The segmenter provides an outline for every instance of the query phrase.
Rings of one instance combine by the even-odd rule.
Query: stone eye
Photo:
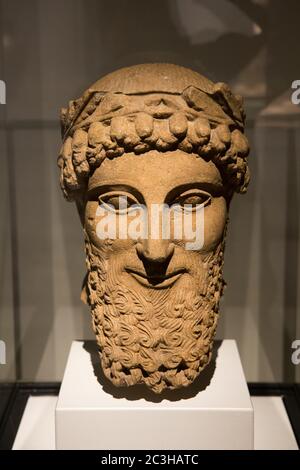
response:
[[[174,204],[179,205],[182,207],[189,206],[191,206],[187,208],[190,209],[194,210],[198,208],[203,207],[207,205],[211,202],[211,195],[208,193],[202,190],[191,190],[182,194],[175,200]]]
[[[139,203],[134,196],[128,193],[124,192],[111,192],[100,195],[98,199],[100,204],[101,205],[108,210],[114,211],[118,213],[125,213],[129,211],[131,207]]]

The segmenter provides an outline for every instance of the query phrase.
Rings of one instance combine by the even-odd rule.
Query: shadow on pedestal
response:
[[[90,355],[93,370],[98,382],[105,392],[111,394],[113,397],[118,399],[123,398],[130,400],[136,400],[143,398],[147,401],[158,403],[165,399],[171,401],[176,401],[193,397],[208,387],[214,374],[216,366],[216,360],[218,355],[218,351],[223,341],[215,341],[211,360],[207,367],[203,370],[194,382],[187,387],[176,390],[167,390],[158,395],[153,392],[143,384],[136,385],[128,387],[117,387],[110,382],[104,375],[100,362],[98,347],[96,342],[91,340],[92,341],[85,341],[83,347]]]

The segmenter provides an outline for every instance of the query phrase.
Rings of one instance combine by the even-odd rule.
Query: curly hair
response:
[[[61,111],[61,123],[63,143],[58,160],[61,187],[67,200],[76,200],[86,190],[88,179],[95,169],[100,166],[105,158],[116,158],[127,152],[133,152],[138,155],[153,150],[163,152],[179,149],[188,153],[193,153],[216,165],[231,192],[246,192],[250,177],[247,161],[249,150],[248,142],[243,132],[245,117],[241,97],[233,95],[227,85],[223,83],[213,84],[209,81],[209,86],[203,81],[185,87],[181,92],[169,92],[165,90],[156,89],[146,92],[125,93],[121,90],[103,91],[94,86],[87,90],[81,98],[70,102],[68,108]],[[175,66],[169,66],[177,69],[190,70]],[[194,73],[204,81],[204,77]],[[153,64],[147,64],[143,67],[149,67]],[[135,69],[131,67],[126,70]]]

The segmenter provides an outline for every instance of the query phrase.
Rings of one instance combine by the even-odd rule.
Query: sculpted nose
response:
[[[149,262],[156,263],[163,263],[169,260],[172,256],[174,252],[174,244],[168,240],[164,240],[158,239],[159,240],[148,238],[150,239],[140,240],[136,246],[137,254],[141,260],[145,260]]]

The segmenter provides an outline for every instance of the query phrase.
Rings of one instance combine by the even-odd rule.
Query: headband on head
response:
[[[203,87],[191,85],[184,88],[182,92],[151,91],[139,93],[129,93],[104,91],[94,86],[87,90],[81,98],[70,102],[68,108],[61,111],[61,123],[63,144],[58,163],[61,169],[61,185],[66,198],[73,201],[85,189],[90,174],[106,157],[111,158],[120,157],[125,151],[141,154],[154,149],[164,151],[180,149],[188,153],[195,153],[207,160],[213,161],[220,171],[229,187],[238,192],[246,192],[250,176],[247,161],[249,150],[248,142],[243,133],[245,117],[241,97],[233,95],[227,85],[223,83],[208,85],[204,82]]]

